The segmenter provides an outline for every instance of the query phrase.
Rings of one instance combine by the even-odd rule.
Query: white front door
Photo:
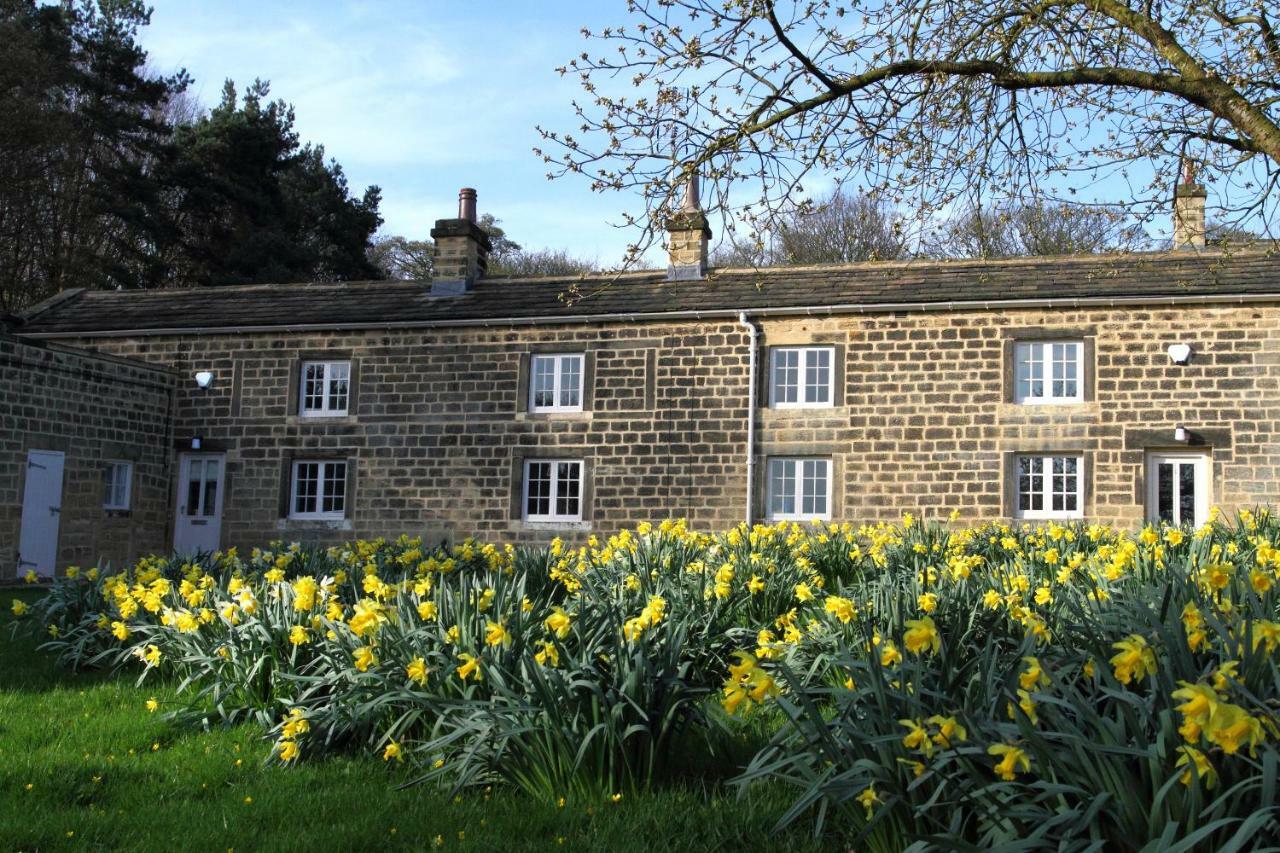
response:
[[[177,494],[177,508],[174,535],[174,550],[181,555],[217,551],[220,546],[220,533],[224,485],[225,459],[222,454],[196,454],[189,453],[179,455],[179,486]]]
[[[1207,455],[1192,453],[1157,453],[1148,457],[1147,482],[1147,516],[1150,521],[1198,527],[1207,522],[1209,510],[1209,460]]]
[[[28,454],[22,509],[17,569],[20,576],[32,569],[40,576],[53,577],[57,558],[65,455],[60,451],[30,450]]]

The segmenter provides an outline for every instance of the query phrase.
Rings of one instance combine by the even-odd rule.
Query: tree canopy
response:
[[[1275,211],[1280,170],[1280,48],[1274,4],[1257,0],[989,0],[803,0],[629,0],[629,18],[601,31],[583,31],[595,43],[560,70],[578,77],[588,97],[577,104],[573,131],[543,128],[542,154],[556,175],[585,174],[594,189],[639,192],[647,210],[629,218],[641,230],[636,255],[655,237],[655,224],[677,204],[686,173],[697,168],[713,187],[714,202],[731,226],[744,225],[753,236],[772,230],[815,173],[877,196],[925,221],[957,205],[999,206],[1030,201],[1079,202],[1084,191],[1103,186],[1125,195],[1109,199],[1139,222],[1167,213],[1182,156],[1194,159],[1225,217],[1270,221]]]
[[[480,216],[477,224],[490,237],[491,249],[486,273],[487,277],[567,276],[594,272],[598,267],[594,262],[578,258],[561,249],[526,249],[509,237],[494,214],[486,213]],[[386,279],[425,280],[431,278],[433,243],[430,239],[412,240],[400,235],[386,235],[375,238],[368,252],[368,260]]]
[[[184,71],[164,77],[151,71],[137,37],[151,15],[140,0],[81,0],[46,6],[32,0],[0,0],[0,275],[0,313],[13,313],[67,287],[138,288],[248,282],[367,278],[377,274],[365,251],[380,222],[376,186],[353,199],[340,165],[324,157],[324,148],[298,141],[292,108],[280,101],[268,101],[268,84],[256,81],[240,96],[228,81],[220,104],[205,113],[185,94],[190,81]]]

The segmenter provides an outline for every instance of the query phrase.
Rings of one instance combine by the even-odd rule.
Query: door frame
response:
[[[175,498],[173,505],[174,513],[172,544],[174,551],[178,551],[178,542],[179,528],[183,524],[188,466],[188,461],[196,458],[205,459],[215,459],[220,460],[218,486],[216,493],[215,502],[216,511],[211,518],[216,519],[218,535],[214,550],[220,549],[224,502],[227,486],[226,453],[222,451],[183,451],[178,453]]]
[[[1196,518],[1192,519],[1192,526],[1198,527],[1207,522],[1212,506],[1213,478],[1212,458],[1209,452],[1177,449],[1173,450],[1150,450],[1144,456],[1145,498],[1144,515],[1147,521],[1153,523],[1159,523],[1158,502],[1158,474],[1155,467],[1161,462],[1191,462],[1194,466],[1197,488],[1195,512]]]

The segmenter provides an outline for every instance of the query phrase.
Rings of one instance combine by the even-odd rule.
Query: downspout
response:
[[[757,355],[759,330],[755,324],[749,320],[747,312],[742,310],[739,314],[739,324],[749,331],[749,351],[748,374],[749,379],[746,444],[746,493],[745,522],[749,529],[753,520],[752,506],[753,500],[754,472],[755,419],[757,382]]]

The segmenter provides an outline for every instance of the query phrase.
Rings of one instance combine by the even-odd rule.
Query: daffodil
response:
[[[1017,704],[1010,702],[1007,706],[1007,712],[1010,719],[1016,719],[1016,709],[1021,711],[1033,726],[1038,725],[1037,705],[1027,690],[1021,689],[1017,689],[1017,695],[1019,700]]]
[[[1044,672],[1037,657],[1030,656],[1021,658],[1026,667],[1019,676],[1019,683],[1021,688],[1028,691],[1039,689],[1048,686],[1050,682],[1048,675]]]
[[[378,660],[371,647],[367,646],[361,646],[355,650],[353,658],[355,668],[361,672],[365,672],[372,666],[377,666]]]
[[[1113,648],[1119,651],[1111,659],[1115,677],[1122,684],[1129,684],[1134,678],[1141,679],[1156,671],[1155,652],[1141,635],[1133,634],[1125,639],[1113,644]]]
[[[535,661],[540,665],[544,666],[557,667],[560,661],[559,651],[554,641],[547,640],[539,642],[540,649],[535,654]]]
[[[1207,791],[1216,786],[1218,779],[1217,773],[1203,752],[1188,745],[1183,745],[1178,749],[1179,755],[1175,767],[1185,768],[1180,775],[1180,780],[1183,785],[1190,786],[1194,776]]]
[[[867,820],[871,818],[875,805],[882,802],[878,796],[873,784],[868,786],[855,799],[865,808]]]
[[[906,630],[903,637],[904,645],[908,651],[916,655],[920,655],[927,651],[938,653],[941,648],[941,640],[935,624],[931,617],[926,616],[915,620],[906,620],[905,624]]]
[[[571,617],[565,612],[563,608],[557,606],[552,608],[552,612],[544,621],[544,625],[548,631],[552,632],[560,639],[564,639],[568,637],[571,629],[572,621]]]
[[[847,623],[856,617],[856,609],[852,601],[846,598],[832,595],[827,597],[824,603],[824,608],[826,612],[831,614],[837,618],[841,623]]]
[[[472,655],[465,653],[460,653],[456,658],[464,663],[455,669],[461,681],[465,682],[472,676],[477,681],[481,681],[480,663],[478,658]]]
[[[927,757],[931,755],[934,747],[934,742],[930,737],[928,732],[921,721],[909,719],[900,719],[899,724],[907,728],[908,732],[903,738],[902,742],[905,747],[919,751]]]
[[[425,685],[428,677],[428,672],[424,658],[420,656],[413,658],[406,667],[406,675],[408,679],[421,685]]]
[[[950,748],[953,744],[964,742],[967,738],[967,730],[952,716],[933,715],[926,721],[939,729],[933,736],[934,743],[943,748]]]
[[[1229,755],[1235,754],[1241,746],[1247,745],[1252,756],[1257,746],[1265,739],[1261,722],[1239,706],[1224,702],[1218,704],[1210,718],[1205,734],[1208,740],[1220,747]]]
[[[892,642],[886,642],[883,646],[880,657],[881,666],[886,668],[894,666],[902,661],[902,657],[901,653]]]
[[[509,645],[511,641],[511,636],[505,627],[505,623],[489,621],[487,622],[485,639],[487,644],[491,646]]]
[[[1001,757],[994,769],[998,776],[1005,781],[1014,781],[1018,772],[1030,772],[1031,767],[1029,758],[1023,749],[1017,746],[1008,744],[993,744],[986,749],[989,755]]]
[[[282,740],[277,744],[278,756],[282,762],[288,762],[294,761],[298,757],[299,749],[297,742],[293,740]]]
[[[384,761],[396,760],[397,761],[403,761],[402,750],[401,746],[396,741],[392,740],[385,746],[382,757]]]

